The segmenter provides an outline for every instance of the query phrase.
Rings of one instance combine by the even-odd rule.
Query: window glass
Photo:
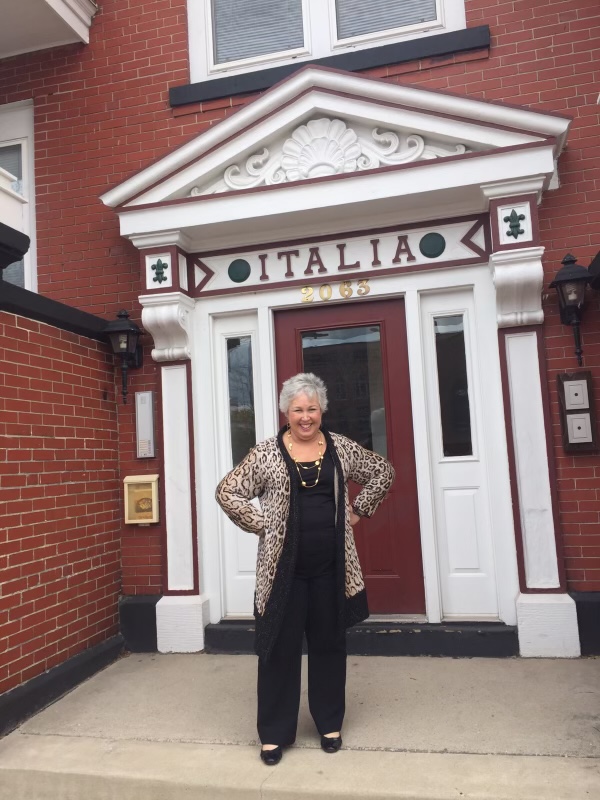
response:
[[[23,191],[22,181],[23,177],[22,164],[22,149],[20,144],[0,146],[0,167],[15,176],[16,180],[12,185],[13,190],[22,195]]]
[[[0,167],[13,175],[16,179],[12,184],[11,188],[19,194],[23,195],[23,177],[22,148],[20,144],[12,145],[0,146]],[[8,282],[24,287],[24,261],[20,260],[9,265],[3,271],[3,279]]]
[[[234,0],[213,0],[214,61],[219,64],[300,48],[304,45],[302,10],[302,0]]]
[[[338,38],[344,39],[403,27],[432,21],[437,19],[436,0],[402,0],[402,2],[389,2],[389,0],[336,0],[336,9]]]
[[[232,457],[232,462],[235,467],[256,443],[255,415],[251,337],[247,336],[227,338],[227,359],[231,437]]]
[[[445,457],[473,455],[472,444],[469,396],[468,387],[463,315],[441,316],[434,319],[435,340],[441,415],[443,453]]]
[[[325,418],[325,425],[332,430],[343,434],[385,457],[387,456],[387,441],[380,325],[366,326],[302,332],[303,366],[305,371],[314,373],[323,379],[328,389],[329,406]]]

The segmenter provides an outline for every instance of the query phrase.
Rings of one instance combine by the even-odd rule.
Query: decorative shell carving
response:
[[[277,150],[272,153],[266,148],[248,158],[243,166],[235,163],[226,169],[222,177],[210,186],[192,188],[189,195],[194,196],[289,182],[377,168],[383,165],[396,165],[426,159],[432,159],[469,152],[464,144],[451,145],[427,141],[423,136],[412,133],[372,130],[370,135],[360,135],[340,119],[318,118],[296,128]]]
[[[287,181],[294,181],[356,171],[358,159],[362,153],[356,132],[346,126],[344,122],[338,119],[322,119],[312,120],[296,129],[283,145],[281,162]]]

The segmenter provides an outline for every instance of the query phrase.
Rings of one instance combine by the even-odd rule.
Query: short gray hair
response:
[[[326,411],[328,406],[327,391],[325,384],[322,379],[312,373],[300,373],[288,379],[283,383],[279,399],[279,407],[281,412],[287,416],[292,401],[297,395],[304,394],[310,398],[316,395],[322,412]]]

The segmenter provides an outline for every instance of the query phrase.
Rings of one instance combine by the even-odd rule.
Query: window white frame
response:
[[[366,47],[382,43],[388,43],[414,38],[419,34],[434,31],[440,32],[445,28],[446,6],[456,8],[464,5],[463,0],[436,0],[436,18],[428,22],[414,24],[361,35],[349,38],[340,39],[337,30],[337,11],[336,6],[337,0],[328,0],[329,8],[330,32],[333,52],[362,45]]]
[[[24,284],[26,289],[37,292],[35,200],[34,165],[34,125],[33,100],[0,105],[0,147],[17,144],[21,146],[23,176],[22,181],[22,193],[27,202],[24,218],[24,233],[30,237],[31,243],[29,249],[24,258]]]
[[[304,28],[304,47],[221,64],[215,64],[212,17],[212,0],[187,0],[190,62],[190,78],[192,83],[214,78],[254,71],[295,61],[300,62],[360,49],[409,40],[432,34],[460,30],[466,28],[465,0],[437,0],[437,19],[429,22],[353,37],[349,39],[339,39],[337,32],[336,0],[302,0]]]
[[[272,61],[293,60],[300,56],[309,56],[311,52],[310,7],[311,0],[302,0],[302,11],[304,47],[274,53],[270,53],[259,56],[219,64],[214,61],[215,44],[213,32],[212,13],[212,0],[202,0],[204,7],[204,29],[206,33],[206,68],[208,73],[215,77],[224,72],[244,72],[249,65],[257,67],[268,66]],[[191,30],[190,33],[190,53],[194,52],[191,45]],[[193,5],[195,0],[191,0],[188,5]]]

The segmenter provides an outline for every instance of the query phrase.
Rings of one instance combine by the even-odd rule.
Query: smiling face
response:
[[[309,397],[305,394],[299,394],[294,397],[289,407],[287,417],[289,422],[291,435],[297,441],[302,441],[309,442],[318,436],[321,423],[322,413],[318,400],[316,396]]]

